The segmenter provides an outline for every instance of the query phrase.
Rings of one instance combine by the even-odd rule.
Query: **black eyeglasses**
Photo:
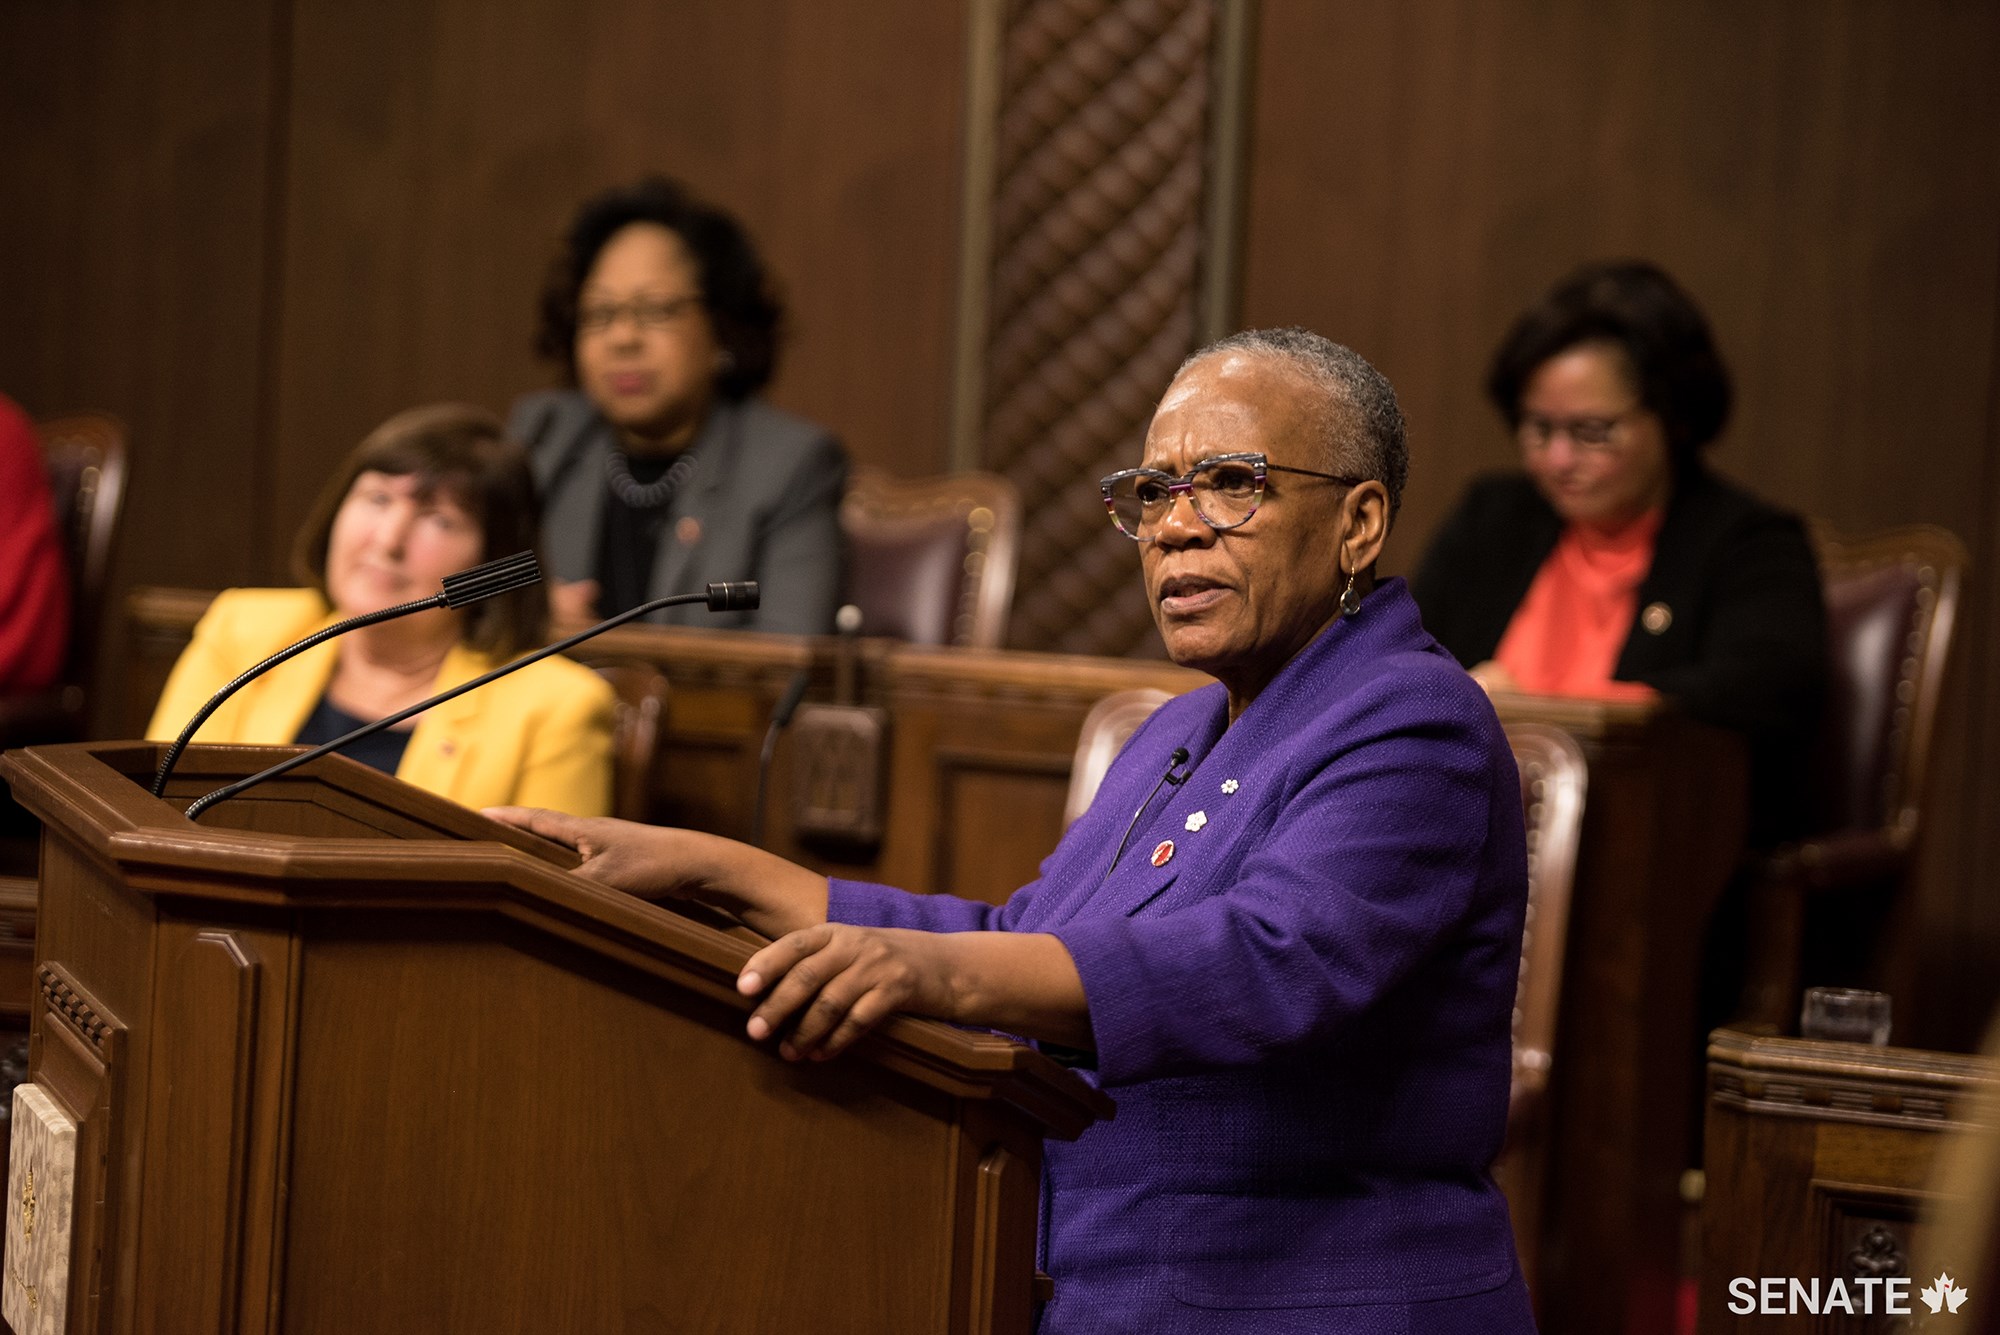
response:
[[[591,302],[580,306],[577,312],[577,329],[580,334],[595,335],[608,331],[622,315],[629,314],[636,328],[642,332],[662,329],[702,305],[702,298],[696,294],[664,299],[638,297],[626,302]]]
[[[1607,453],[1617,449],[1619,428],[1642,414],[1646,409],[1636,408],[1615,415],[1560,418],[1523,413],[1516,427],[1517,440],[1526,449],[1538,451],[1546,448],[1557,434],[1567,434],[1578,449],[1589,453]]]
[[[1123,533],[1137,541],[1152,541],[1178,495],[1187,494],[1198,517],[1213,530],[1224,531],[1241,526],[1254,515],[1262,498],[1267,472],[1282,472],[1323,479],[1351,487],[1368,479],[1271,464],[1263,453],[1242,452],[1218,455],[1202,461],[1180,478],[1156,469],[1142,468],[1119,471],[1100,480],[1100,489],[1113,522]]]

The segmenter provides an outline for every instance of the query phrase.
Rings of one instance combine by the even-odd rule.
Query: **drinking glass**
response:
[[[1847,988],[1814,987],[1805,990],[1800,1020],[1800,1033],[1804,1038],[1862,1043],[1880,1046],[1888,1043],[1891,1025],[1891,997],[1885,993]]]

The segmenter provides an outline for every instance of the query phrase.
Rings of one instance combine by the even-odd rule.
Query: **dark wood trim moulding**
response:
[[[1795,1117],[1927,1131],[1958,1130],[1978,1124],[1967,1118],[1980,1095],[2000,1093],[2000,1068],[1980,1057],[1920,1050],[1784,1038],[1725,1029],[1713,1034],[1708,1051],[1711,1101],[1754,1115]]]

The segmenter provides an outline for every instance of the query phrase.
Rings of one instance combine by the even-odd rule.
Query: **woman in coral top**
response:
[[[1487,688],[1603,698],[1669,697],[1694,717],[1741,732],[1752,750],[1752,841],[1772,843],[1799,832],[1801,778],[1822,707],[1826,664],[1825,614],[1816,564],[1801,522],[1712,473],[1703,456],[1727,423],[1730,383],[1704,316],[1668,275],[1648,263],[1590,264],[1564,280],[1519,317],[1497,351],[1486,388],[1521,449],[1522,471],[1477,479],[1435,536],[1411,584],[1426,626]]]

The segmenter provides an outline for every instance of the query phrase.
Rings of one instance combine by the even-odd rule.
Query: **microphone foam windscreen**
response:
[[[523,551],[510,556],[496,559],[446,577],[442,581],[445,608],[459,608],[484,599],[538,583],[542,577],[537,559],[533,551]]]

